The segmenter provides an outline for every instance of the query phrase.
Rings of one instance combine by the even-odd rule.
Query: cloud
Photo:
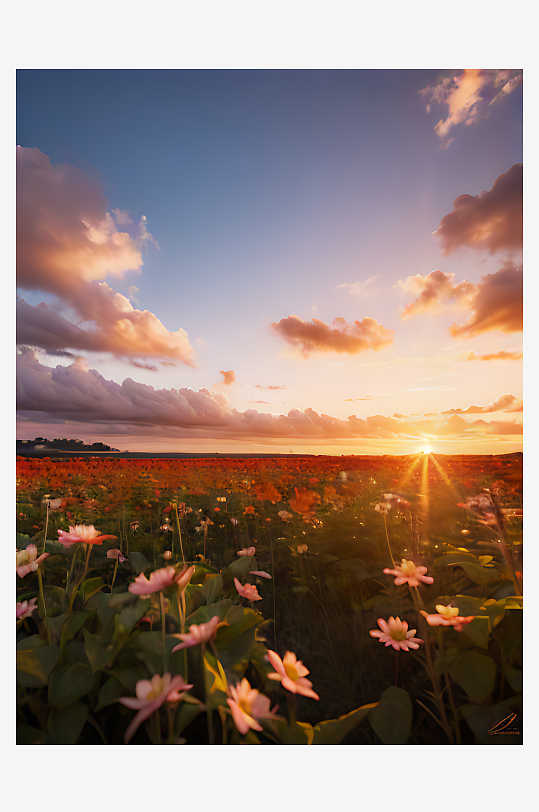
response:
[[[18,354],[17,406],[19,420],[58,423],[67,421],[85,425],[85,431],[89,431],[93,425],[100,434],[136,434],[141,432],[148,436],[165,436],[199,439],[244,439],[255,438],[326,439],[353,440],[359,438],[382,439],[399,439],[424,441],[425,437],[454,437],[480,433],[487,435],[506,433],[517,434],[523,430],[521,424],[498,421],[495,432],[492,424],[472,425],[454,414],[451,418],[410,420],[399,416],[390,417],[375,415],[364,420],[352,415],[343,420],[308,409],[292,409],[285,415],[272,415],[251,409],[241,412],[231,409],[228,399],[223,393],[184,388],[156,390],[152,387],[127,378],[121,385],[106,379],[95,370],[89,369],[81,357],[69,366],[47,367],[39,363],[35,353],[26,349]]]
[[[460,195],[453,202],[453,211],[442,218],[435,234],[440,240],[443,253],[448,254],[460,247],[470,247],[492,253],[500,251],[508,253],[520,252],[522,248],[523,218],[523,164],[515,164],[508,171],[497,178],[491,189],[475,196],[467,194]]]
[[[166,366],[170,366],[175,367],[178,366],[174,363],[165,361],[160,361],[161,365]]]
[[[524,357],[522,352],[505,351],[501,351],[479,355],[476,355],[473,351],[463,355],[462,360],[467,361],[474,361],[478,360],[481,361],[504,360],[518,360]]]
[[[495,330],[507,333],[520,332],[523,328],[523,273],[522,268],[517,268],[507,262],[502,269],[497,272],[482,277],[470,305],[472,314],[467,322],[461,325],[454,323],[450,328],[450,332],[453,337],[458,337],[462,336],[473,337],[485,332]]]
[[[130,301],[133,305],[138,305],[139,303],[136,297],[136,294],[140,292],[139,288],[135,286],[130,286],[128,290],[128,297]]]
[[[493,402],[485,406],[471,406],[464,410],[460,408],[443,411],[442,414],[471,414],[490,413],[502,411],[516,411],[515,406],[522,403],[522,399],[518,398],[511,394],[504,394],[500,396]]]
[[[83,329],[64,318],[54,309],[43,302],[36,306],[29,305],[24,299],[18,299],[16,310],[16,343],[40,347],[53,352],[66,348],[90,351],[106,351],[118,356],[173,357],[194,368],[187,332],[181,328],[175,333],[170,333],[150,311],[135,311],[127,298],[115,292],[105,283],[83,283],[91,287],[86,305],[93,308],[92,315],[88,320],[89,329]]]
[[[220,375],[221,373],[223,375],[223,379],[222,383],[225,385],[230,385],[236,380],[234,371],[232,370],[228,370],[230,371],[220,371]]]
[[[440,119],[434,128],[446,149],[454,139],[448,137],[451,130],[462,124],[468,126],[488,115],[488,107],[502,99],[522,83],[522,72],[517,70],[464,70],[462,74],[452,78],[445,78],[433,87],[428,86],[418,92],[421,96],[440,105],[448,105],[448,114],[446,119]],[[426,109],[427,113],[431,112],[432,106],[429,102]]]
[[[429,312],[441,313],[452,307],[469,307],[471,298],[477,289],[476,285],[465,281],[453,286],[454,273],[445,273],[440,270],[434,270],[426,276],[419,275],[407,277],[404,282],[399,281],[394,287],[401,287],[404,291],[416,295],[417,299],[406,305],[402,317],[403,321],[421,313]]]
[[[360,296],[363,295],[368,295],[372,290],[372,285],[376,278],[376,275],[369,278],[365,282],[345,283],[336,286],[336,289],[343,288],[348,288],[349,292],[352,294]]]
[[[353,355],[368,349],[378,350],[393,343],[394,330],[386,329],[373,318],[366,317],[360,322],[348,323],[341,317],[334,318],[332,326],[314,318],[311,322],[305,322],[299,317],[293,315],[270,325],[270,329],[276,334],[281,336],[290,344],[298,348],[304,357],[316,353],[335,352]]]
[[[255,389],[256,388],[263,390],[265,389],[268,390],[276,390],[285,389],[288,387],[285,385],[271,385],[267,387],[264,387],[260,385],[255,385]]]
[[[443,313],[455,307],[471,310],[469,320],[463,324],[454,323],[449,329],[452,336],[456,337],[465,336],[472,337],[488,331],[497,330],[508,333],[522,331],[523,317],[523,277],[522,268],[517,268],[507,262],[497,273],[485,275],[477,285],[466,281],[453,285],[454,274],[446,274],[438,270],[432,272],[426,276],[416,275],[398,283],[402,289],[417,295],[417,299],[407,304],[402,315],[404,320],[422,313]]]
[[[140,271],[143,264],[142,255],[150,244],[159,247],[149,231],[145,214],[135,223],[128,213],[116,209],[107,213],[107,201],[97,183],[86,174],[67,164],[53,165],[39,149],[17,147],[17,285],[19,289],[48,292],[59,298],[65,311],[68,305],[79,319],[77,326],[44,304],[41,312],[26,303],[18,312],[20,342],[42,346],[45,350],[76,349],[98,349],[120,356],[161,356],[175,358],[193,367],[192,352],[185,329],[170,333],[153,313],[135,309],[127,297],[115,292],[104,280],[108,276],[121,278],[127,271]]]
[[[157,366],[150,364],[145,363],[134,360],[129,360],[127,363],[132,366],[141,369],[152,371],[157,371]]]

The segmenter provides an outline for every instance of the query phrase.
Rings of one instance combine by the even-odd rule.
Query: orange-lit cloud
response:
[[[145,363],[131,359],[131,360],[127,361],[128,364],[136,368],[143,369],[151,371],[157,371],[157,366],[153,365],[154,364]]]
[[[361,438],[387,440],[401,439],[422,441],[426,438],[447,438],[502,434],[518,434],[522,432],[522,424],[511,421],[469,423],[457,415],[415,419],[377,415],[361,419],[353,415],[343,420],[308,409],[291,409],[287,414],[273,415],[252,410],[241,412],[231,408],[228,398],[222,393],[188,389],[156,389],[128,378],[120,385],[104,378],[95,370],[88,369],[84,359],[79,358],[69,366],[47,367],[39,363],[34,352],[24,350],[18,357],[17,407],[20,421],[41,421],[47,423],[74,422],[92,427],[103,434],[138,434],[191,438],[248,440],[252,438],[331,439],[346,441]]]
[[[452,281],[455,274],[446,274],[441,271],[434,271],[426,276],[416,275],[398,283],[401,288],[411,293],[417,294],[417,299],[407,304],[402,315],[404,320],[422,313],[442,313],[457,307],[472,311],[468,321],[463,324],[454,323],[450,328],[450,333],[455,337],[463,336],[472,337],[488,331],[497,330],[508,333],[522,331],[523,319],[523,270],[507,263],[497,273],[485,275],[477,285],[465,281],[455,286]]]
[[[376,279],[376,275],[369,278],[363,282],[345,283],[336,286],[336,289],[347,288],[350,293],[354,295],[361,296],[367,295],[373,292],[373,284]]]
[[[193,366],[192,351],[185,329],[170,333],[153,313],[135,309],[128,298],[112,290],[104,280],[108,276],[122,277],[126,271],[140,271],[143,264],[142,255],[149,244],[159,247],[148,230],[145,215],[135,224],[128,214],[117,209],[107,213],[107,202],[100,188],[88,175],[69,165],[51,165],[48,157],[36,149],[17,147],[17,286],[21,289],[47,292],[58,297],[64,310],[69,305],[84,328],[76,326],[47,305],[35,307],[23,302],[18,309],[18,339],[21,343],[37,345],[47,350],[71,349],[108,351],[118,356],[169,357]],[[137,291],[131,285],[130,296]]]
[[[223,375],[223,380],[221,383],[225,385],[230,385],[236,380],[234,371],[233,370],[229,370],[227,371],[220,371],[220,374]]]
[[[496,330],[507,333],[520,332],[523,328],[523,272],[521,267],[517,268],[510,264],[506,264],[502,269],[497,272],[482,277],[471,303],[472,314],[466,323],[461,325],[454,323],[450,328],[451,335],[455,337],[465,336],[472,337],[488,331]]]
[[[268,387],[264,387],[260,385],[255,385],[255,389],[256,388],[263,390],[265,389],[270,390],[274,390],[285,389],[288,387],[285,385],[269,385]]]
[[[344,318],[338,317],[333,320],[332,325],[328,325],[316,318],[307,323],[297,316],[293,315],[270,325],[270,329],[276,334],[281,336],[290,344],[298,348],[304,357],[316,353],[335,352],[353,355],[368,349],[378,350],[393,343],[394,330],[384,328],[373,318],[365,317],[361,322],[357,320],[352,323],[347,323]]]
[[[397,285],[410,294],[416,295],[417,299],[406,305],[402,316],[404,320],[421,313],[430,312],[436,312],[440,313],[452,307],[469,307],[471,298],[477,290],[477,286],[466,281],[454,286],[452,280],[456,274],[450,273],[446,274],[440,270],[436,270],[425,276],[419,274],[409,277],[403,282],[399,281]]]
[[[434,128],[446,149],[454,139],[448,139],[449,132],[462,123],[467,126],[487,115],[488,107],[506,96],[522,83],[522,72],[517,70],[464,70],[462,74],[452,78],[445,78],[433,87],[428,86],[418,92],[421,96],[428,99],[427,114],[431,112],[431,101],[448,107],[447,119],[440,119]]]
[[[442,414],[469,414],[492,413],[502,411],[517,411],[516,407],[520,406],[520,411],[522,408],[522,399],[510,394],[503,394],[497,398],[494,402],[485,406],[471,406],[464,410],[460,408],[443,411]]]
[[[488,353],[480,355],[476,355],[473,351],[463,355],[462,360],[469,361],[474,361],[478,360],[481,361],[504,360],[518,360],[523,358],[523,352],[501,351],[493,353]]]
[[[453,211],[442,218],[435,234],[440,240],[443,253],[448,254],[460,247],[471,247],[493,253],[498,251],[511,252],[520,252],[522,248],[523,218],[523,164],[515,164],[508,171],[497,178],[490,191],[484,191],[475,197],[468,194],[460,195],[453,203]]]

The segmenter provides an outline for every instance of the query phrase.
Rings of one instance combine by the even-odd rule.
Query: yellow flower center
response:
[[[459,611],[458,607],[451,607],[451,605],[446,606],[440,605],[436,605],[436,611],[440,614],[445,618],[449,619],[458,616]]]
[[[163,690],[163,683],[160,677],[158,682],[157,679],[152,689],[146,697],[146,700],[151,701],[159,697]]]
[[[406,639],[406,631],[402,628],[400,629],[396,629],[391,632],[391,638],[395,640],[396,641],[401,641]]]
[[[414,562],[409,560],[402,559],[401,568],[402,573],[407,576],[410,576],[414,574],[416,568]]]
[[[299,675],[294,665],[292,665],[288,663],[283,663],[285,671],[288,677],[294,681],[296,681],[299,677]]]

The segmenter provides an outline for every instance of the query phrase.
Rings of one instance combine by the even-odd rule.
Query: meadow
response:
[[[17,744],[522,744],[522,455],[449,457],[425,453],[411,456],[209,459],[17,458]]]

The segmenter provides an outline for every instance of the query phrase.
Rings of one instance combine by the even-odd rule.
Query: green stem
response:
[[[44,536],[42,553],[44,553],[47,539],[48,528],[49,514],[49,503],[47,500],[46,511],[46,516],[45,529]]]
[[[205,703],[209,744],[214,744],[214,735],[212,719],[212,710],[208,706],[208,699],[206,681],[205,652],[205,644],[202,642],[201,646],[202,668],[202,672],[204,688]]]
[[[274,559],[273,548],[273,541],[271,531],[270,533],[270,542],[271,554],[272,574],[273,607],[274,621],[274,641],[275,649],[277,649],[276,628],[276,602],[275,579]],[[235,527],[234,530],[235,533]]]
[[[395,650],[396,657],[395,676],[395,686],[399,687],[398,686],[398,681],[399,661],[399,650]]]
[[[175,511],[176,515],[179,538],[181,552],[183,564],[185,565],[185,560],[182,541],[181,528],[179,516],[177,502],[175,505]]]
[[[43,620],[45,627],[48,641],[49,645],[52,645],[51,632],[48,623],[46,606],[43,589],[42,574],[39,566],[37,572],[38,579],[39,591],[41,604],[43,608]]]
[[[425,667],[430,679],[438,706],[441,718],[441,723],[444,728],[447,737],[450,744],[454,743],[452,732],[447,717],[444,703],[442,699],[438,678],[437,678],[430,648],[431,639],[428,630],[427,624],[420,612],[420,598],[416,588],[409,587],[410,591],[418,617],[418,622],[422,635],[425,639],[425,650],[427,661]]]
[[[167,673],[168,667],[167,661],[166,638],[166,624],[165,620],[166,616],[163,592],[161,590],[160,595],[161,625],[162,637],[162,648],[163,670],[163,674]]]
[[[382,513],[382,514],[384,522],[385,531],[386,535],[387,543],[391,559],[392,565],[394,568],[395,564],[390,544],[387,526],[387,522],[385,512]]]
[[[297,697],[293,694],[287,693],[287,700],[289,723],[289,727],[292,728],[296,724],[297,720]]]
[[[69,602],[68,612],[71,612],[72,608],[77,592],[85,577],[88,570],[89,561],[92,547],[92,544],[86,544],[86,556],[85,567],[81,578],[74,589]]]
[[[113,576],[111,587],[111,596],[113,593],[113,589],[117,573],[119,560],[117,557],[115,561],[115,566]]]
[[[161,729],[160,722],[159,707],[154,713],[153,715],[155,720],[156,732],[157,742],[160,746],[162,744],[161,737]]]
[[[448,688],[448,692],[449,700],[454,719],[454,723],[456,742],[457,744],[461,744],[460,727],[458,719],[457,711],[455,707],[451,689],[450,681],[447,669],[444,669],[444,675],[446,683]]]

